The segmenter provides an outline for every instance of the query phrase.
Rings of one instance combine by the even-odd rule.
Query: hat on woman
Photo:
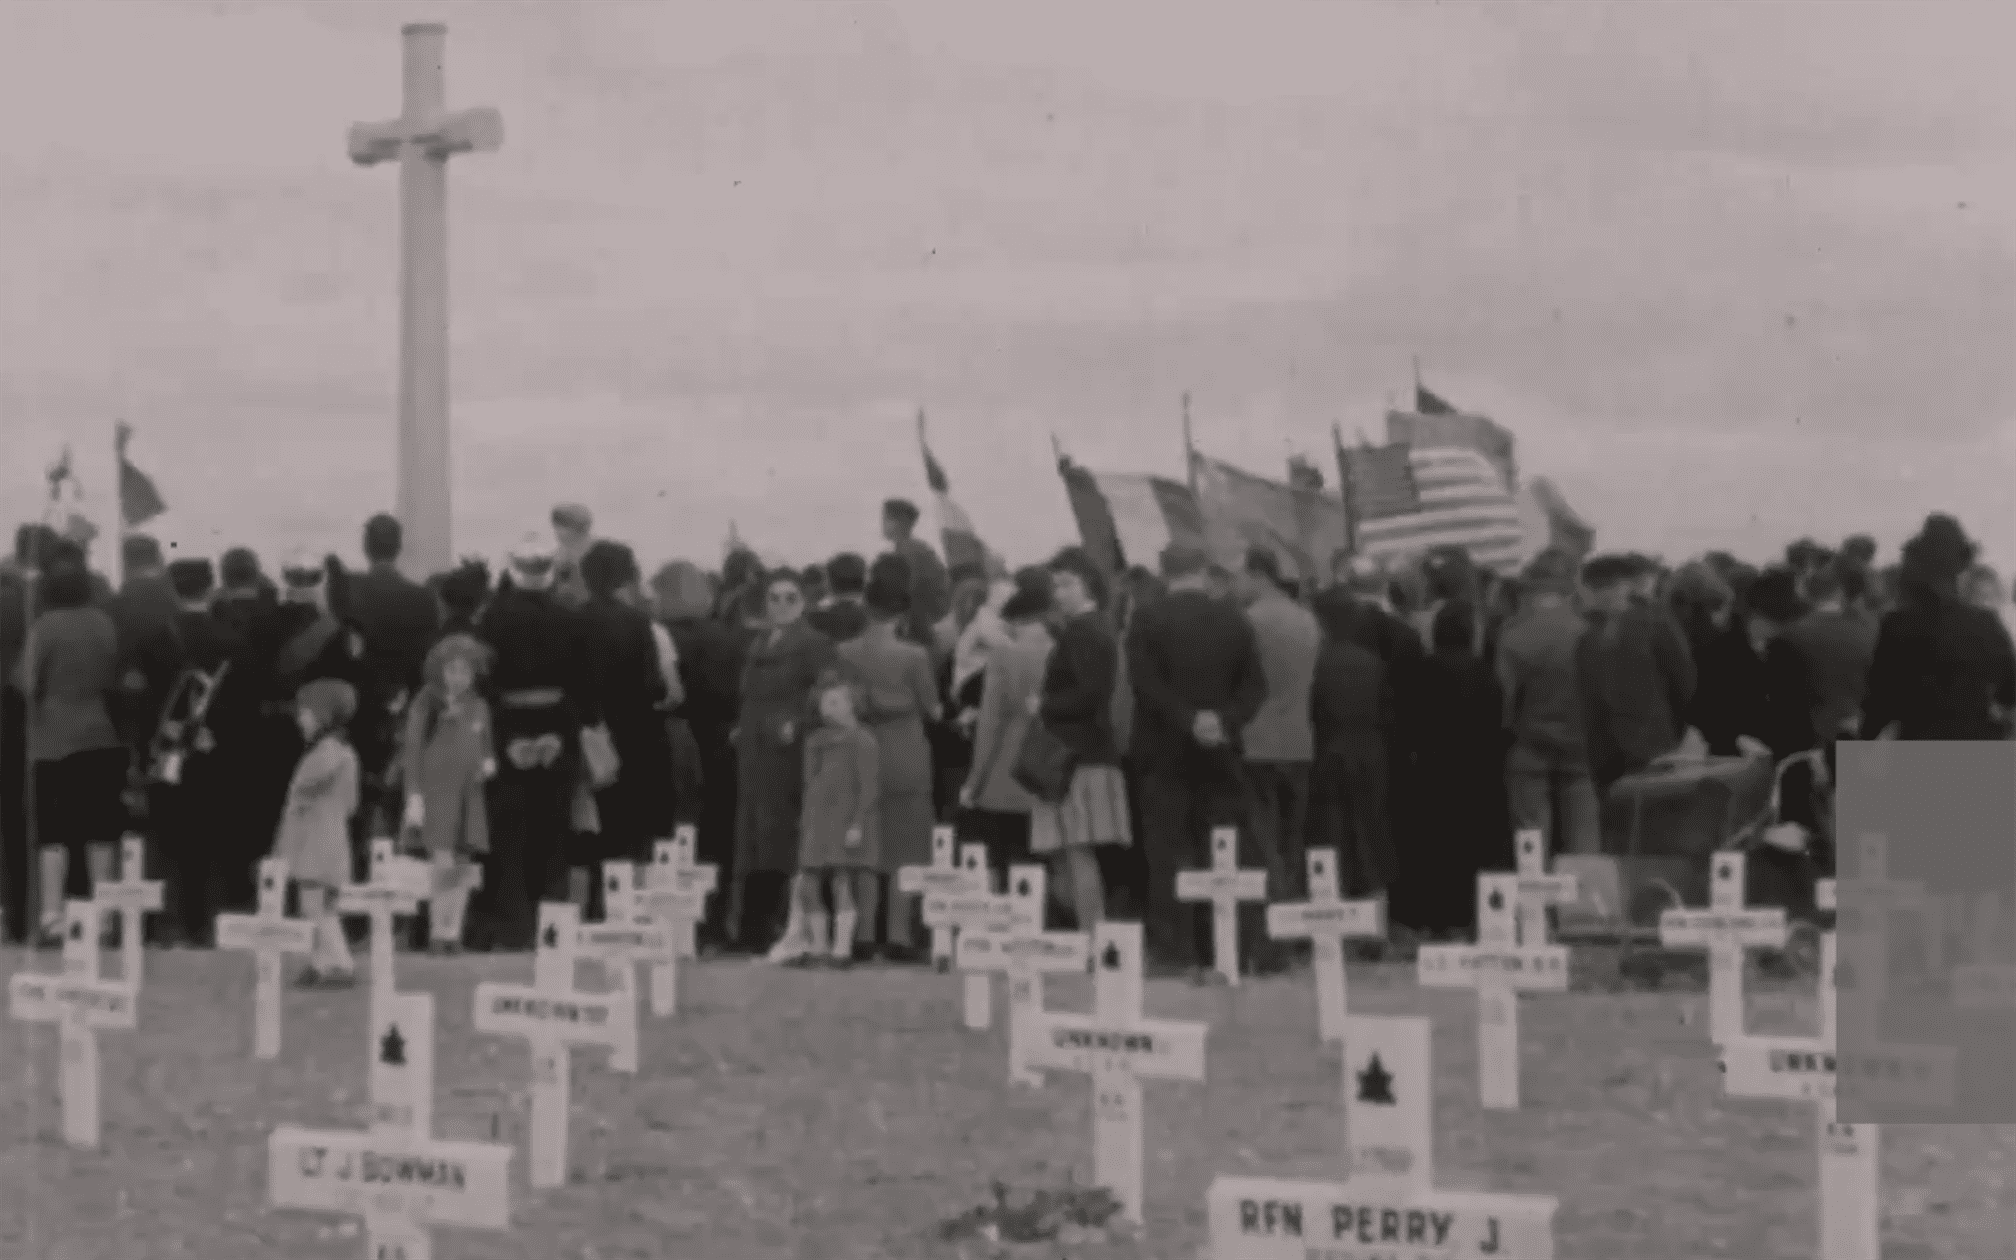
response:
[[[355,715],[357,706],[356,693],[348,683],[335,679],[317,679],[303,685],[296,694],[296,706],[313,714],[322,729],[329,730],[346,726]]]
[[[1050,570],[1040,567],[1027,567],[1017,571],[1014,577],[1014,591],[999,609],[1002,620],[1010,622],[1034,620],[1051,612],[1053,597]]]

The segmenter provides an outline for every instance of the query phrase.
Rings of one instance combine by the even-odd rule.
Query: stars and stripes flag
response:
[[[1340,471],[1352,500],[1356,552],[1362,557],[1386,563],[1401,563],[1439,546],[1461,546],[1477,565],[1505,573],[1514,572],[1530,552],[1519,508],[1511,491],[1492,462],[1477,451],[1456,447],[1413,449],[1391,443],[1380,448],[1339,449]]]

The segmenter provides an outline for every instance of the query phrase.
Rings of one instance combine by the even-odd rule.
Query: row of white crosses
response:
[[[1559,1201],[1553,1197],[1437,1189],[1433,1169],[1431,1020],[1424,1017],[1350,1017],[1345,1025],[1343,1078],[1347,1163],[1341,1182],[1249,1177],[1217,1177],[1208,1191],[1209,1253],[1215,1260],[1308,1260],[1311,1256],[1349,1258],[1496,1256],[1551,1260],[1555,1255],[1553,1224]]]

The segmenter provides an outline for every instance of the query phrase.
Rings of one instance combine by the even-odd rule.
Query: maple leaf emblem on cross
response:
[[[1116,971],[1120,969],[1122,962],[1121,952],[1116,944],[1109,942],[1101,957],[1101,965],[1105,970]]]
[[[1490,910],[1497,911],[1504,909],[1504,898],[1502,892],[1494,889],[1490,894],[1487,903]]]
[[[1376,1105],[1397,1105],[1397,1100],[1392,1091],[1393,1075],[1386,1070],[1378,1053],[1374,1052],[1365,1069],[1357,1073],[1358,1085],[1358,1101]]]
[[[549,924],[542,935],[541,940],[542,946],[550,949],[559,947],[559,935],[555,925]]]
[[[395,1023],[389,1027],[380,1044],[380,1062],[389,1066],[405,1066],[405,1041]]]

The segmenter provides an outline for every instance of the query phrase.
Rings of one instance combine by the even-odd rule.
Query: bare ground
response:
[[[1003,1035],[961,1029],[958,977],[863,967],[840,977],[724,960],[689,969],[676,1020],[645,1020],[641,1073],[611,1074],[600,1051],[576,1053],[570,1185],[535,1194],[523,1189],[525,1046],[471,1032],[472,987],[479,979],[530,979],[529,957],[401,958],[400,987],[437,995],[437,1134],[518,1144],[511,1232],[436,1231],[440,1260],[557,1260],[930,1257],[958,1255],[935,1225],[987,1200],[992,1180],[1031,1189],[1089,1175],[1089,1085],[1060,1074],[1041,1092],[1007,1087]],[[1604,992],[1603,960],[1578,959],[1578,992],[1524,1001],[1524,1110],[1484,1114],[1476,1104],[1474,1001],[1462,993],[1419,991],[1406,967],[1353,968],[1351,1003],[1356,1013],[1431,1014],[1437,1031],[1437,1176],[1444,1186],[1558,1195],[1559,1256],[1589,1260],[1772,1260],[1813,1254],[1815,1156],[1810,1108],[1722,1099],[1697,992]],[[278,1123],[362,1127],[365,993],[287,993],[282,1058],[266,1065],[251,1058],[250,962],[241,955],[151,952],[139,1032],[103,1035],[105,1146],[75,1154],[60,1142],[53,1029],[0,1021],[0,1256],[10,1260],[351,1258],[363,1249],[353,1221],[265,1206],[265,1135]],[[1204,1243],[1204,1190],[1216,1174],[1336,1176],[1342,1107],[1335,1051],[1318,1050],[1307,978],[1291,976],[1230,989],[1151,983],[1151,1016],[1210,1021],[1209,1083],[1147,1086],[1148,1222],[1144,1241],[1072,1254],[1190,1259]],[[1885,1260],[1984,1260],[2016,1254],[2016,1127],[1894,1128],[1884,1132]],[[1753,1001],[1753,1029],[1791,1033],[1811,1030],[1811,998],[1765,991]],[[1052,1008],[1086,1009],[1090,984],[1078,977],[1051,981]],[[0,976],[56,959],[0,952]]]

